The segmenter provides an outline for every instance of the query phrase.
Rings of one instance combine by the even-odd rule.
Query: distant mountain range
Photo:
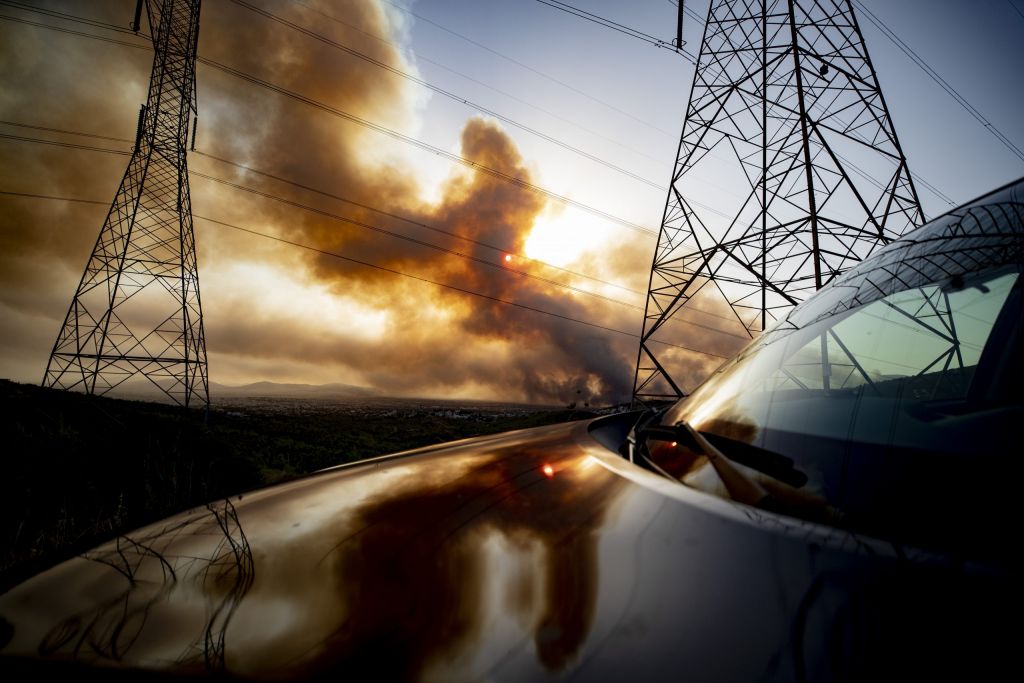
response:
[[[383,394],[373,388],[337,383],[319,385],[262,381],[236,386],[222,384],[210,381],[209,386],[211,404],[215,406],[220,402],[236,399],[317,399],[328,401],[335,400],[355,404],[365,403],[380,408],[386,404],[390,410],[399,405],[404,409],[414,405],[421,407],[425,405],[436,407],[472,408],[476,410],[489,409],[524,408],[545,410],[565,407],[542,404],[442,397],[406,397]],[[175,402],[147,380],[135,378],[125,382],[106,394],[110,398],[170,404]],[[596,407],[592,409],[586,406],[587,410],[600,410]]]
[[[209,382],[209,388],[211,400],[221,397],[264,397],[287,398],[353,398],[378,396],[377,392],[369,388],[338,383],[333,383],[320,385],[302,384],[278,383],[267,381],[262,381],[239,386],[224,385],[214,382]]]
[[[218,399],[267,397],[272,398],[293,399],[345,399],[378,397],[379,393],[369,388],[338,383],[318,385],[281,383],[262,381],[239,386],[226,385],[213,382],[209,383],[210,399],[214,402]],[[161,403],[171,403],[170,399],[149,382],[144,380],[129,380],[108,393],[111,397],[135,400],[155,401]]]

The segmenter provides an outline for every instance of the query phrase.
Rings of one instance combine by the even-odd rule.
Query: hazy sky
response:
[[[574,318],[638,334],[654,237],[465,167],[438,154],[199,65],[199,139],[189,169],[286,199],[290,205],[193,175],[191,179],[211,380],[231,385],[260,380],[367,385],[395,394],[564,402],[580,397],[620,401],[630,392],[637,339],[565,319]],[[451,99],[228,0],[204,0],[199,54],[409,137],[530,182],[631,223],[657,231],[666,192],[565,148],[570,146],[659,185],[668,184],[694,68],[679,56],[531,0],[245,0],[453,95]],[[0,122],[0,134],[127,150],[132,143],[14,127],[10,122],[132,139],[151,70],[152,52],[0,19]],[[105,206],[0,195],[0,376],[37,383],[105,213]],[[1024,0],[862,2],[1012,142],[1024,148],[1019,75],[1024,67]],[[864,35],[912,173],[958,204],[1024,174],[1024,164],[863,17]],[[111,201],[128,159],[124,156],[17,141],[0,137],[0,191]],[[676,8],[667,0],[574,0],[574,5],[668,41],[674,33]],[[717,354],[688,356],[695,376],[715,365],[741,342],[721,319],[695,314],[674,327],[677,343]],[[125,27],[136,4],[131,0],[27,3]],[[483,299],[240,232],[205,220],[211,218],[489,296]],[[145,45],[144,39],[0,4],[0,15]],[[210,157],[224,158],[414,221],[418,225],[235,168]],[[952,207],[919,183],[923,209],[929,218]],[[699,50],[698,26],[688,18],[685,32],[689,50]],[[368,225],[443,247],[444,251],[383,235]],[[499,303],[510,300],[563,318]],[[704,17],[708,2],[687,3]]]

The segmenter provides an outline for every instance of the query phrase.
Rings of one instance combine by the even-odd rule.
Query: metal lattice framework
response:
[[[666,322],[698,301],[709,301],[728,313],[736,329],[753,338],[792,307],[885,244],[923,222],[919,200],[852,7],[849,0],[712,0],[652,268],[634,385],[634,402],[653,405],[685,396],[682,384],[669,373],[687,361],[678,350],[652,346]],[[700,207],[686,197],[701,197]],[[710,204],[721,211],[700,208]]]
[[[208,404],[207,364],[186,160],[190,118],[195,111],[195,70],[201,0],[146,0],[155,54],[147,101],[140,114],[135,148],[52,350],[43,381],[44,386],[102,394],[136,376],[145,378],[180,405]]]

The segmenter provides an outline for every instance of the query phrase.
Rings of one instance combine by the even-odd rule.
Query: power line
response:
[[[65,129],[35,125],[5,120],[0,120],[0,124],[10,126],[57,133],[120,142],[131,143],[129,139],[78,131],[73,131]]]
[[[110,43],[138,49],[149,49],[149,46],[140,44],[126,42],[97,35],[54,26],[8,16],[0,15],[0,19],[12,21],[42,28],[45,28],[78,36],[90,38]],[[19,3],[11,2],[8,0],[0,0],[0,4],[8,5],[29,11],[38,11],[70,21],[85,23],[91,25],[127,33],[133,33],[127,29],[124,29],[115,25],[88,19],[65,13],[48,10],[43,12],[37,8],[32,8]],[[933,193],[937,197],[946,203],[951,206],[955,206],[955,201],[953,200],[934,185],[918,174],[914,174],[918,183]],[[413,16],[432,24],[469,42],[489,51],[494,52],[488,48],[442,26],[411,12],[407,12]],[[699,25],[703,25],[702,19],[687,6],[684,11],[696,21]],[[723,215],[722,213],[707,205],[699,202],[690,202],[703,208],[719,215]],[[349,24],[317,10],[309,8],[340,23],[350,26]],[[528,67],[510,58],[495,52],[497,55],[514,62],[525,68],[532,70]],[[355,29],[365,34],[378,39],[384,42],[388,42],[381,38],[372,35],[358,29]],[[678,6],[675,0],[668,0],[668,2],[674,6]],[[300,5],[307,6],[300,0],[292,0]],[[470,78],[456,72],[452,72],[466,78]],[[622,144],[612,140],[608,140],[616,144]],[[540,110],[553,115],[555,115],[542,109]],[[397,5],[394,5],[400,9],[406,10]],[[523,103],[529,106],[533,106],[526,102]],[[651,235],[655,232],[648,230]],[[545,76],[543,73],[537,72],[540,75]],[[437,64],[443,68],[448,68],[441,65]],[[571,120],[566,122],[572,124]],[[598,132],[593,134],[601,135]],[[894,40],[891,36],[889,40]],[[570,88],[567,84],[562,84]],[[561,81],[554,81],[557,82],[561,84]],[[850,161],[844,158],[844,161]],[[863,173],[861,175],[867,175]]]
[[[261,176],[339,201],[454,238],[506,254],[511,254],[522,260],[533,262],[565,273],[636,294],[644,294],[620,284],[551,264],[539,259],[535,259],[506,247],[494,245],[481,241],[363,203],[359,202],[237,162],[196,150],[195,154]],[[0,120],[0,124],[17,127],[130,143],[129,139],[51,127],[35,125],[5,120]],[[56,145],[58,142],[37,138],[26,138],[4,134],[3,136],[22,141]],[[119,150],[87,146],[76,145],[75,148],[119,154],[128,154]]]
[[[244,0],[230,0],[235,4],[245,8],[270,20],[290,28],[308,37],[340,50],[429,89],[435,92],[538,137],[661,191],[667,192],[668,188],[662,185],[552,136],[464,98],[361,52],[272,13],[252,5]],[[728,216],[711,206],[687,196],[687,202],[728,219]]]
[[[528,126],[497,112],[470,101],[413,75],[403,71],[352,48],[251,4],[243,0],[230,0],[235,4],[245,8],[270,20],[290,28],[308,37],[340,50],[429,89],[435,92],[538,137],[661,191],[668,192],[667,187],[630,171],[586,151],[573,146],[555,137]],[[687,196],[688,202],[724,217],[728,217],[710,206]]]
[[[92,26],[134,35],[136,34],[129,29],[111,23],[68,14],[60,11],[44,8],[34,6],[12,0],[0,0],[0,5],[7,6],[12,8],[53,17],[86,24]]]
[[[696,59],[681,47],[648,34],[581,9],[557,0],[536,0],[540,3],[562,11],[571,15],[610,29],[652,45],[656,47],[669,49],[681,55],[696,67]]]
[[[587,321],[490,295],[423,277],[343,255],[282,238],[195,214],[196,218],[216,224],[325,255],[433,285],[499,303],[523,309],[633,338],[640,338],[637,334]],[[728,359],[729,357],[678,344],[657,340],[660,344],[716,358]]]
[[[1013,0],[1007,0],[1008,3],[1021,18],[1024,19],[1024,12],[1017,6]]]
[[[70,30],[39,23],[8,17],[0,17],[27,24],[40,27],[42,28],[46,28],[72,34],[95,39],[120,45],[142,49],[147,49],[145,46],[111,39],[100,36],[96,36],[95,34],[92,34]],[[251,80],[248,78],[246,78],[248,75],[221,64],[214,62],[211,60],[207,60],[199,59],[209,65],[224,70],[233,75],[239,76],[245,80]],[[126,153],[117,150],[113,150],[98,148],[94,148],[78,145],[73,146],[81,149],[93,149],[96,151],[102,151],[115,153],[122,154]],[[267,83],[258,79],[254,77],[250,77],[259,85],[263,85],[265,87],[269,87],[274,90],[280,92],[283,90],[278,88],[272,84]],[[700,313],[711,316],[731,321],[731,319],[725,317],[720,315],[714,314],[709,312],[694,308],[693,310]],[[473,167],[485,171],[485,172],[489,170],[493,171],[493,169],[488,169],[485,167],[480,166],[468,161],[469,160],[463,160]],[[689,323],[719,332],[730,334],[716,328],[713,328],[708,326],[704,326],[696,323]],[[61,143],[57,143],[49,141],[39,140],[44,144],[54,144],[60,146],[71,146],[73,145],[62,145]],[[79,20],[80,19],[71,15],[63,15],[63,17],[73,21]],[[438,150],[434,147],[431,151],[447,156],[443,150]],[[567,200],[571,203],[573,203],[584,208],[593,208],[591,207],[586,207],[586,205],[581,205],[572,201],[573,200]],[[307,101],[311,98],[305,98],[301,96],[297,96],[303,101]],[[518,184],[526,181],[519,181],[519,179],[512,178],[513,181],[517,181],[517,185]],[[640,228],[646,232],[651,232],[653,235],[653,232],[646,229]],[[720,213],[716,211],[710,207],[705,207],[715,212]],[[578,273],[574,273],[585,277],[591,277]],[[14,139],[18,136],[5,136]],[[612,283],[606,283],[615,286],[619,286]],[[608,216],[615,220],[615,217]],[[593,211],[598,211],[600,210],[593,209]],[[633,227],[641,227],[639,226],[635,226],[635,223]],[[542,192],[544,188],[540,188]],[[622,222],[620,218],[618,222]],[[559,196],[555,195],[556,199]],[[294,92],[290,94],[295,95]],[[627,290],[630,291],[636,291],[634,290]],[[369,124],[373,127],[373,124]],[[566,271],[569,272],[574,272],[572,271]],[[600,280],[598,281],[607,282]],[[556,268],[556,266],[551,266]],[[563,200],[566,198],[562,198]]]
[[[3,133],[0,133],[0,139],[7,139],[15,141],[34,143],[48,145],[62,148],[82,150],[100,152],[126,156],[132,153],[127,151],[59,141],[25,137]]]
[[[0,5],[6,5],[20,9],[45,14],[74,22],[84,23],[90,25],[129,34],[136,35],[132,31],[106,22],[98,21],[78,16],[52,10],[45,10],[28,6],[23,3],[14,2],[10,0],[0,0]],[[85,33],[11,17],[0,16],[0,19],[5,19],[44,28],[48,28],[59,31],[85,37],[93,38],[120,45],[141,49],[149,49],[149,46],[125,42]],[[437,91],[475,108],[482,112],[496,117],[510,124],[536,134],[542,137],[546,137],[545,134],[535,131],[495,112],[483,108],[464,100],[456,95],[450,94],[438,89]],[[295,2],[315,12],[358,31],[363,34],[381,41],[393,46],[394,44],[382,38],[375,36],[339,19],[314,8],[310,7],[300,0],[292,0]],[[955,201],[921,176],[916,174],[917,181],[936,196],[951,206],[955,206]],[[653,182],[599,159],[595,158],[598,162],[620,171],[628,175],[635,177],[639,180],[659,189],[667,189]],[[534,106],[510,95],[469,77],[456,71],[451,72],[490,88],[502,94],[513,98],[530,106]],[[725,218],[725,215],[708,205],[690,198],[690,203],[717,214]],[[684,7],[684,11],[696,21],[699,26],[703,26],[703,20],[692,10],[688,7]],[[625,147],[622,143],[610,139],[600,134],[580,126],[581,129],[601,137],[615,144]],[[554,116],[572,125],[578,125],[573,122],[543,109],[537,108],[545,113]],[[397,72],[425,85],[433,90],[433,86],[402,72]],[[240,4],[260,13],[264,13],[263,11],[237,0],[232,0]],[[339,47],[362,57],[366,56],[344,46]],[[590,157],[594,156],[583,151],[572,148],[574,150],[585,156]],[[389,70],[396,71],[384,63],[377,64]],[[421,57],[425,61],[436,64],[442,68],[448,68],[431,60],[427,60]],[[858,168],[854,167],[863,176],[867,178],[870,177]],[[678,6],[676,0],[668,0],[668,2],[674,6]],[[296,30],[307,32],[307,30],[301,27],[295,26]],[[559,141],[553,141],[557,144],[568,147]],[[840,156],[845,162],[850,163],[845,157]],[[368,58],[375,63],[379,63],[375,60]],[[630,150],[641,154],[637,150]],[[416,15],[412,15],[418,18],[423,18]],[[290,23],[280,20],[290,25]],[[321,39],[321,35],[316,38]],[[439,25],[436,26],[443,28]]]
[[[916,65],[920,68],[954,100],[974,118],[1005,147],[1024,162],[1024,152],[1018,147],[963,96],[944,79],[904,41],[859,0],[853,1],[874,25]]]
[[[388,236],[478,263],[502,271],[543,282],[547,284],[637,310],[644,310],[640,306],[548,278],[508,267],[475,256],[366,223],[276,195],[193,170],[190,174],[242,191]],[[472,242],[476,241],[465,237],[379,210],[370,206],[356,203],[277,176],[261,172],[227,160],[200,153],[205,156],[267,176],[276,180],[386,215]],[[127,151],[4,134],[0,134],[0,138],[12,139],[18,141],[123,155],[130,155]],[[677,322],[742,339],[748,338],[719,328],[680,318]],[[79,133],[63,129],[0,121],[9,125],[48,130],[74,135]],[[732,319],[695,308],[696,312],[727,320]],[[478,243],[493,249],[498,249],[482,243]],[[110,138],[115,140],[128,141],[120,138]]]
[[[259,86],[393,138],[515,185],[542,195],[559,202],[582,210],[635,231],[654,236],[656,231],[552,191],[517,177],[489,167],[407,135],[349,113],[315,99],[305,96],[210,59],[198,56],[199,62],[250,83]],[[0,15],[0,19],[4,19],[134,48],[148,49],[141,45],[17,18]]]
[[[504,272],[535,280],[581,294],[597,298],[607,302],[642,311],[643,307],[554,280],[498,264],[479,257],[388,230],[378,226],[340,215],[266,192],[192,170],[190,174],[245,192],[355,226],[461,258]],[[731,333],[721,329],[687,320],[679,320],[680,323],[691,325],[741,339],[748,340],[748,336]]]
[[[391,231],[347,217],[223,179],[193,170],[189,174],[243,191],[372,231],[466,259],[507,272],[532,279],[635,309],[642,310],[639,306],[537,275],[506,267],[478,257]],[[131,153],[121,150],[6,134],[0,132],[0,139],[4,139],[69,148],[123,155]],[[67,134],[76,134],[66,130],[0,121],[6,124],[59,132]],[[299,187],[343,201],[348,201],[305,186]],[[290,184],[299,185],[275,176],[256,172]],[[237,166],[241,165],[214,157],[210,157]],[[453,233],[446,233],[454,237],[463,238]],[[376,211],[371,207],[359,204],[363,207]],[[425,227],[433,227],[420,223],[416,224]]]
[[[362,52],[249,3],[244,0],[230,0],[235,4],[245,8],[263,17],[352,56],[367,62],[452,100],[460,103],[555,145],[661,191],[667,191],[667,187],[570,144],[564,141],[469,100],[418,77],[390,65]]]
[[[656,231],[552,191],[517,177],[475,162],[460,155],[448,151],[332,106],[277,85],[245,72],[204,57],[197,57],[199,62],[250,83],[273,91],[398,140],[518,186],[532,191],[564,204],[578,208],[635,231],[656,236]],[[72,34],[101,40],[130,47],[144,47],[135,44],[39,23],[0,16],[0,19],[9,19],[44,28],[49,28]],[[725,214],[706,204],[693,200],[693,204],[725,218]],[[639,176],[634,176],[660,189],[666,189]],[[69,15],[64,15],[70,20],[78,20]],[[621,170],[628,175],[632,175],[630,171]]]
[[[492,168],[399,132],[319,101],[208,58],[198,57],[199,62],[250,83],[267,89],[390,137],[455,162],[570,206],[580,209],[632,230],[653,236],[658,235],[656,231],[557,193],[525,180]],[[143,46],[91,34],[0,15],[0,19],[9,19],[23,23],[131,47]]]
[[[663,129],[609,103],[591,95],[565,82],[513,58],[499,52],[484,44],[446,27],[441,24],[414,12],[398,3],[391,0],[382,0],[397,9],[483,50],[580,95],[600,105],[618,113],[640,124],[657,131],[673,139],[677,134]]]
[[[196,214],[193,217],[214,224],[268,239],[338,259],[458,292],[560,319],[617,334],[639,339],[639,335],[622,330],[509,300],[434,280],[402,271],[298,242]],[[94,204],[106,204],[98,201],[38,194],[34,194],[0,190],[0,194],[13,196]],[[715,358],[728,359],[726,356],[664,341],[657,341],[661,344]]]
[[[704,23],[704,19],[688,6],[684,5],[684,12],[695,21],[700,29],[703,29]],[[675,7],[679,6],[678,0],[667,0],[668,3]]]
[[[697,312],[714,317],[725,319],[729,319],[722,316],[718,315],[698,309],[693,309]],[[708,326],[700,325],[696,323],[689,323],[699,326],[716,331],[722,333],[727,334],[731,334],[719,329]],[[231,67],[226,67],[223,65],[214,62],[213,65],[219,68],[227,69],[230,73],[236,71],[229,68]],[[271,88],[276,90],[276,87],[272,84],[268,84]],[[88,37],[93,37],[89,34],[82,34]],[[210,62],[213,60],[201,60],[200,61]],[[242,74],[243,79],[248,74]],[[239,75],[237,72],[233,75]],[[261,84],[266,83],[261,81],[260,85]],[[255,79],[258,81],[261,79]],[[586,291],[585,289],[580,291]],[[42,25],[45,27],[47,25]],[[720,213],[719,211],[715,213]],[[298,96],[301,97],[303,96]],[[630,304],[625,304],[628,305]]]
[[[463,156],[443,149],[327,104],[321,101],[290,90],[242,71],[207,58],[199,57],[198,61],[203,64],[222,71],[250,83],[254,84],[343,119],[370,129],[392,138],[445,158],[527,190],[534,192],[564,204],[578,208],[635,231],[650,235],[657,235],[656,231],[557,193],[513,175],[473,161]]]
[[[398,220],[483,247],[551,268],[565,273],[636,294],[644,293],[620,284],[551,264],[542,260],[533,258],[509,248],[490,244],[413,219],[390,212],[331,193],[237,162],[196,150],[195,154],[283,183]],[[129,143],[129,139],[11,121],[0,119],[0,124],[16,127]],[[13,139],[44,144],[57,144],[56,142],[37,138],[24,138],[6,135],[2,136]],[[84,146],[75,146],[79,148],[119,154],[128,153],[112,149]]]
[[[68,202],[90,204],[94,205],[109,206],[109,202],[79,198],[66,197],[40,194],[0,190],[0,194],[5,195],[29,198],[52,200],[56,200]]]
[[[624,286],[620,284],[554,265],[539,259],[535,259],[506,247],[491,244],[453,232],[404,216],[362,203],[331,193],[261,170],[227,159],[219,157],[197,150],[195,154],[286,184],[389,217],[398,220],[483,247],[535,263],[572,275],[617,288],[631,293],[643,295],[644,293]]]
[[[270,193],[193,170],[189,174],[245,192],[335,220],[391,237],[478,263],[485,266],[520,276],[536,280],[555,286],[642,311],[639,306],[534,274],[508,267],[479,257],[385,229],[375,225],[344,216]]]
[[[585,126],[578,122],[515,95],[423,55],[419,52],[362,29],[355,25],[310,5],[303,0],[290,0],[310,11],[349,29],[401,51],[406,51],[414,57],[416,61],[432,65],[465,80],[496,93],[560,121],[588,134],[594,136],[628,151],[651,160],[660,162],[660,159],[618,140]]]
[[[85,32],[33,21],[27,19],[5,15],[0,15],[0,20],[4,20],[23,24],[87,38],[131,48],[139,49],[149,51],[153,46],[140,43],[134,43]]]

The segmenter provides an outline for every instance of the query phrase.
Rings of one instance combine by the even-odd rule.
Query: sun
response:
[[[573,207],[567,207],[556,215],[546,214],[537,219],[525,242],[524,252],[527,257],[560,267],[564,267],[580,259],[586,252],[599,250],[613,233],[614,229],[592,216]]]

